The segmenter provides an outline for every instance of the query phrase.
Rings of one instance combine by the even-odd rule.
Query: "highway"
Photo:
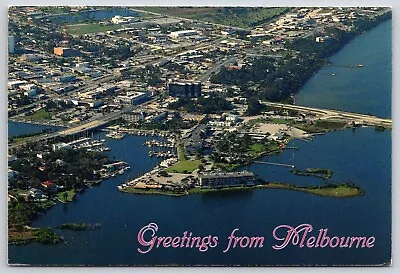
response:
[[[392,127],[392,119],[381,118],[374,116],[362,114],[343,111],[334,110],[317,108],[308,107],[295,105],[267,102],[262,101],[261,103],[272,107],[276,107],[288,110],[293,110],[300,111],[306,113],[310,113],[315,114],[321,116],[320,119],[338,119],[357,122],[363,124],[375,126]]]
[[[53,133],[35,136],[28,138],[23,141],[13,144],[9,145],[9,149],[18,147],[25,144],[29,142],[36,142],[45,140],[53,138],[60,136],[66,136],[76,134],[97,128],[105,125],[112,121],[117,119],[121,117],[123,113],[130,112],[145,105],[152,103],[158,99],[154,98],[140,105],[134,105],[117,112],[114,112],[107,115],[100,119],[94,120],[90,120],[85,123],[69,128],[59,131]]]
[[[198,81],[204,82],[208,80],[211,76],[213,74],[219,71],[222,66],[225,66],[236,61],[236,57],[231,57],[233,58],[228,58],[220,61],[218,62],[214,65],[206,72],[197,78]]]

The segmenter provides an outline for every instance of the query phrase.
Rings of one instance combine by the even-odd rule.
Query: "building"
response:
[[[197,35],[199,34],[198,31],[194,30],[183,30],[181,31],[177,31],[171,32],[168,36],[172,38],[178,38],[190,36]]]
[[[205,187],[217,188],[221,187],[242,186],[250,186],[255,184],[254,179],[254,173],[246,171],[240,171],[242,172],[216,173],[203,173],[199,174],[200,186]]]
[[[76,81],[76,79],[77,79],[75,75],[67,75],[59,77],[59,81],[63,83],[72,82]]]
[[[45,190],[49,192],[53,192],[51,193],[57,192],[57,185],[51,181],[44,181],[46,182],[42,182],[41,185],[43,188]]]
[[[168,117],[168,112],[159,112],[161,113],[156,113],[152,115],[150,115],[145,118],[145,122],[148,123],[156,123],[160,122],[164,120]]]
[[[81,53],[77,50],[69,48],[63,47],[54,47],[54,54],[59,56],[66,57],[79,56],[80,54]]]
[[[114,16],[111,20],[112,23],[117,24],[131,23],[132,22],[137,21],[137,18],[133,17],[126,17],[118,15]]]
[[[191,98],[200,97],[201,95],[201,83],[199,82],[172,82],[168,84],[168,91],[170,96],[177,97],[182,97]]]
[[[124,113],[122,114],[122,118],[126,121],[132,123],[136,123],[144,120],[144,113],[142,112],[132,112],[128,113]]]
[[[134,105],[139,104],[145,102],[148,98],[148,97],[147,93],[143,92],[130,92],[123,96],[122,95],[117,97],[120,101],[121,103],[126,104]]]
[[[9,54],[13,54],[15,51],[15,36],[11,35],[9,36],[8,37],[8,52]]]
[[[43,192],[42,190],[34,188],[31,188],[28,193],[27,196],[31,197],[36,200],[37,199],[41,199],[46,197]]]

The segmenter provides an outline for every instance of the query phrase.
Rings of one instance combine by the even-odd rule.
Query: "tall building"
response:
[[[13,35],[9,35],[8,38],[8,53],[9,53],[13,54],[15,51],[15,37]]]
[[[216,173],[199,173],[200,185],[203,187],[219,188],[220,187],[243,186],[250,186],[255,184],[254,180],[255,176],[252,172],[244,171],[239,172],[230,172],[224,173],[220,172]]]
[[[177,97],[193,98],[202,96],[201,95],[201,83],[199,82],[172,82],[168,84],[168,91],[170,96]]]

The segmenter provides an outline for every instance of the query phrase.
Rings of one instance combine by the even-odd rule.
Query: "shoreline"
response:
[[[282,189],[303,192],[323,197],[340,198],[350,198],[364,195],[364,191],[358,187],[352,184],[346,183],[332,184],[328,184],[320,186],[315,185],[307,186],[299,186],[286,183],[272,182],[267,182],[263,184],[248,186],[236,186],[232,187],[210,188],[195,187],[187,190],[181,193],[175,193],[171,191],[167,191],[151,189],[139,189],[132,187],[122,190],[120,192],[147,195],[161,195],[177,197],[181,197],[194,194],[217,193],[231,191],[248,191],[260,189]]]

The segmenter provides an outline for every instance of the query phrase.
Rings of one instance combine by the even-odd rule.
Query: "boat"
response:
[[[107,134],[106,133],[106,137],[114,139],[123,139],[125,136],[125,134],[120,132],[111,132]]]
[[[365,66],[362,64],[359,64],[356,66],[360,68]]]
[[[332,72],[331,76],[335,76],[337,74],[333,73]]]

